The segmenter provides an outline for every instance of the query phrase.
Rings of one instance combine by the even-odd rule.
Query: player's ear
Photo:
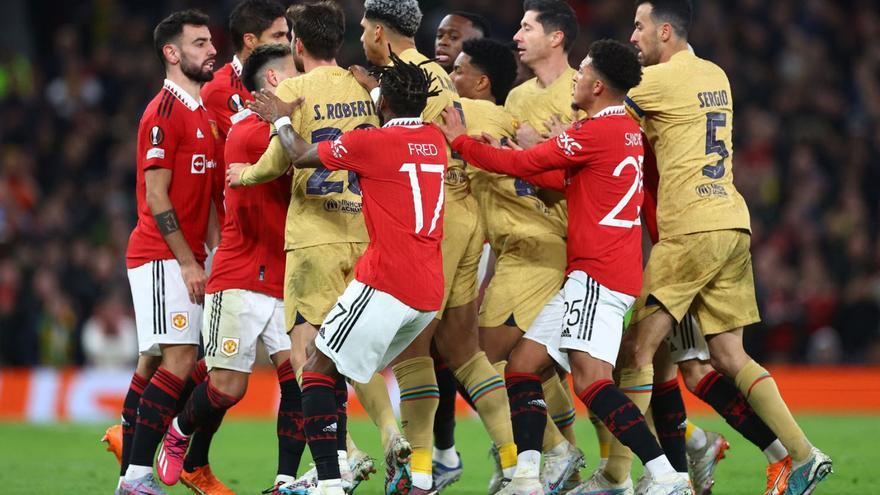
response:
[[[668,42],[672,36],[673,32],[673,27],[668,23],[661,23],[659,30],[659,37],[662,42]]]
[[[562,45],[564,42],[564,33],[561,31],[554,31],[551,35],[551,47],[555,48]]]
[[[252,33],[245,33],[243,37],[244,46],[250,50],[252,50],[257,46],[258,42],[258,38]]]
[[[162,49],[164,55],[167,62],[173,65],[178,63],[180,61],[177,48],[173,43],[169,43],[164,45]]]
[[[373,35],[373,40],[375,44],[380,44],[385,35],[384,32],[385,28],[380,22],[375,23],[375,27]]]
[[[488,89],[491,89],[491,82],[488,76],[484,74],[479,77],[477,81],[477,85],[476,90],[481,91]]]
[[[265,78],[271,87],[278,87],[278,77],[276,71],[270,68],[266,70]]]
[[[295,53],[298,55],[302,55],[304,51],[304,46],[300,38],[295,38],[294,41],[294,45]]]

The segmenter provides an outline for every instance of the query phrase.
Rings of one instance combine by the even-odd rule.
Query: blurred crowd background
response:
[[[162,85],[163,72],[152,48],[152,26],[171,11],[195,6],[210,14],[219,67],[232,57],[226,22],[235,0],[129,2],[121,0],[5,0],[0,23],[0,305],[0,365],[128,365],[135,361],[136,337],[124,261],[125,247],[135,219],[135,140],[141,111]],[[754,356],[772,363],[880,363],[880,161],[880,11],[873,0],[696,0],[696,20],[690,40],[696,52],[724,67],[732,83],[735,105],[735,178],[751,209],[756,280],[763,322],[746,330],[746,343]],[[520,0],[445,0],[421,2],[425,17],[417,42],[422,53],[433,54],[433,32],[445,13],[459,8],[487,16],[496,38],[510,40],[523,13]],[[606,37],[629,39],[634,8],[632,2],[620,0],[570,1],[579,16],[581,32],[570,61],[576,67],[591,41]],[[365,63],[359,41],[362,0],[344,0],[350,31],[339,64]]]

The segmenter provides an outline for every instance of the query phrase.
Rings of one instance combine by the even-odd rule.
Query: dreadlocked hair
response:
[[[441,94],[441,90],[432,88],[432,84],[437,79],[421,66],[434,61],[429,60],[416,64],[403,61],[389,47],[391,65],[376,68],[371,72],[379,81],[382,96],[396,117],[417,117],[422,114],[429,98]]]

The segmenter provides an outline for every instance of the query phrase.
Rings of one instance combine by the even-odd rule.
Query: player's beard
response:
[[[212,61],[215,59],[208,59],[201,65],[191,63],[185,56],[181,58],[181,70],[186,77],[198,83],[204,83],[212,80],[214,76],[213,72],[207,65],[208,61]]]
[[[303,58],[295,53],[295,51],[294,50],[293,57],[294,63],[297,71],[301,74],[305,73]]]

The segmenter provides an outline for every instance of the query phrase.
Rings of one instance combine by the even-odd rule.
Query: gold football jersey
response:
[[[644,68],[642,82],[630,91],[625,101],[627,112],[640,123],[656,156],[660,180],[657,202],[657,221],[660,238],[692,233],[728,229],[750,230],[750,220],[747,205],[733,184],[733,99],[728,79],[724,71],[712,62],[699,58],[689,51],[676,53],[668,62]]]
[[[453,106],[461,110],[460,98],[450,78],[444,69],[435,62],[430,62],[421,66],[431,75],[435,78],[432,87],[441,91],[440,95],[429,98],[425,109],[421,115],[424,122],[442,123],[442,113],[445,108]],[[448,162],[445,183],[445,198],[454,200],[466,196],[469,192],[468,178],[465,170],[466,164],[457,153],[453,152],[447,143],[447,152]],[[404,51],[398,55],[404,61],[417,65],[429,59],[412,47]]]
[[[537,197],[534,188],[524,180],[505,175],[487,172],[471,165],[467,170],[470,178],[471,190],[478,201],[486,229],[486,234],[492,248],[498,253],[502,251],[505,242],[508,238],[517,239],[548,233],[554,233],[564,238],[566,227],[562,219],[551,213],[542,200]],[[486,133],[498,139],[505,138],[512,139],[515,133],[514,118],[506,109],[489,101],[460,98],[465,116],[469,135],[478,135]]]
[[[323,167],[312,169],[296,169],[292,182],[292,197],[288,211],[285,238],[285,250],[332,243],[369,241],[361,211],[362,205],[361,193],[356,174],[349,171],[331,171]],[[340,67],[322,66],[302,75],[282,81],[275,93],[283,101],[292,101],[302,95],[306,101],[290,115],[293,128],[305,141],[313,143],[335,139],[345,132],[359,128],[379,126],[379,121],[375,107],[370,96],[347,70]],[[242,183],[246,185],[265,181],[284,174],[290,163],[279,139],[272,139],[267,150],[255,166],[242,174]]]

